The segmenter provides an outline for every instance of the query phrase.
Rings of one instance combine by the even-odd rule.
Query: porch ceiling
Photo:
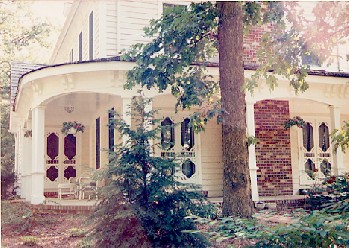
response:
[[[121,97],[98,93],[86,93],[80,92],[78,93],[72,93],[64,95],[59,96],[47,103],[46,107],[45,116],[46,118],[45,123],[48,125],[61,125],[62,122],[67,121],[77,121],[85,123],[90,123],[90,121],[94,119],[100,109],[107,106],[111,101],[121,103]],[[73,112],[68,113],[65,107],[71,107]]]

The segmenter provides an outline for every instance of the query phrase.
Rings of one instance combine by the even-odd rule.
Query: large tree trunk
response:
[[[227,216],[229,215],[245,217],[251,217],[253,210],[253,204],[251,196],[251,185],[249,173],[246,128],[246,108],[245,95],[242,90],[242,86],[244,82],[243,56],[243,30],[242,7],[241,3],[237,2],[218,2],[218,8],[220,12],[220,21],[218,29],[219,49],[219,63],[220,85],[222,105],[226,112],[222,129],[223,158],[224,168],[223,191],[223,215]]]

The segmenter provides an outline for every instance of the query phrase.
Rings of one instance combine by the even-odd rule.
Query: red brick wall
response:
[[[272,26],[268,25],[263,25],[265,26],[257,27],[252,27],[250,31],[247,35],[244,35],[243,50],[244,48],[243,55],[243,60],[245,64],[258,64],[257,55],[257,51],[259,50],[260,46],[260,42],[263,34],[267,32],[270,32]]]
[[[259,168],[257,172],[259,196],[287,195],[293,195],[292,184],[291,150],[290,145],[290,135],[289,130],[284,130],[284,122],[291,117],[289,117],[289,106],[288,101],[266,100],[255,103],[256,138],[258,138],[259,142],[256,146],[256,155],[257,165]]]

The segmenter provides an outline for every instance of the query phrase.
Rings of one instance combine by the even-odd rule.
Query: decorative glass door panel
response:
[[[46,164],[45,181],[45,191],[55,191],[59,183],[67,182],[72,178],[77,177],[77,161],[79,161],[79,157],[78,140],[77,136],[72,134],[63,135],[59,130],[53,130],[46,133],[46,140],[45,144],[46,148],[45,160]]]
[[[299,134],[301,142],[298,143],[301,144],[300,151],[300,185],[312,185],[316,180],[320,180],[331,174],[332,155],[331,151],[330,136],[329,138],[330,129],[328,121],[316,120],[310,120],[306,122],[304,127],[300,130]]]
[[[178,181],[185,183],[191,183],[200,184],[200,170],[198,154],[198,135],[194,133],[193,129],[190,125],[190,119],[177,116],[175,118],[166,116],[161,123],[161,149],[162,150],[158,151],[160,156],[165,157],[175,158],[179,165],[176,169],[175,174]]]

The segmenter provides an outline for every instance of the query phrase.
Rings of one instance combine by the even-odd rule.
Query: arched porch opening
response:
[[[326,99],[322,102],[299,97],[282,97],[284,98],[266,99],[258,101],[254,104],[255,136],[259,141],[255,148],[256,157],[258,190],[259,196],[270,196],[300,194],[300,190],[311,187],[327,176],[341,173],[348,170],[345,165],[342,152],[333,153],[329,135],[334,128],[339,128],[341,122],[345,120],[345,114],[341,113],[341,109],[326,102]],[[286,130],[283,123],[297,116],[303,119],[305,123],[304,127],[300,127],[294,126]]]

